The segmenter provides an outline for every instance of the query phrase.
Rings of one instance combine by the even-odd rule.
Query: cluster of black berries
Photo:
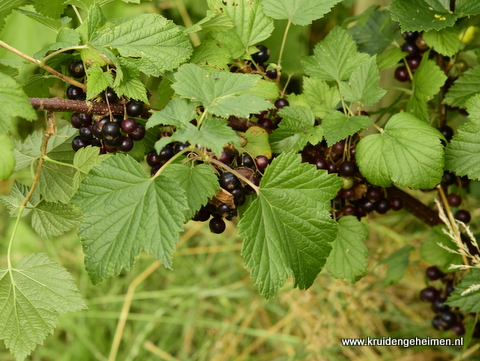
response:
[[[71,117],[71,125],[79,130],[79,135],[72,140],[72,148],[76,151],[89,145],[100,147],[100,153],[113,152],[119,151],[126,152],[132,150],[135,141],[139,141],[143,139],[145,135],[145,128],[142,124],[129,117],[137,117],[141,115],[143,111],[143,103],[135,100],[130,100],[125,107],[128,118],[121,115],[111,115],[99,117],[84,113],[74,113]],[[70,63],[68,69],[70,76],[77,78],[83,78],[85,75],[84,63],[80,60],[75,60]],[[68,99],[77,100],[86,100],[86,95],[81,88],[71,85],[67,88],[66,95]],[[117,95],[112,89],[108,88],[100,97],[109,104],[116,104],[119,100]]]
[[[249,120],[255,122],[270,133],[278,127],[278,123],[282,120],[277,114],[278,110],[279,110],[287,106],[289,106],[289,102],[285,98],[280,98],[275,101],[274,106],[275,104],[275,109],[268,111],[263,111],[251,117]]]
[[[341,189],[336,197],[332,201],[332,208],[336,219],[343,216],[353,215],[360,219],[369,213],[374,211],[380,214],[385,214],[391,209],[396,211],[403,208],[403,201],[399,198],[387,198],[385,190],[379,187],[369,184],[359,171],[355,162],[356,146],[359,136],[355,134],[346,140],[342,140],[329,147],[324,141],[317,145],[313,146],[309,145],[302,152],[302,160],[315,165],[319,169],[327,170],[330,173],[336,173],[341,177],[343,184]]]
[[[259,73],[263,74],[270,79],[276,80],[278,76],[278,72],[275,68],[267,70],[269,64],[266,64],[269,59],[270,55],[270,50],[266,46],[262,45],[257,45],[258,52],[250,55],[255,65],[251,61],[247,61],[242,63],[235,63],[230,66],[230,72],[239,73]]]
[[[464,316],[457,308],[448,306],[445,302],[449,296],[454,290],[454,283],[455,273],[444,274],[437,266],[431,266],[426,271],[427,278],[431,281],[441,280],[441,287],[428,286],[420,292],[420,297],[422,301],[431,303],[431,308],[436,314],[432,320],[433,327],[438,330],[446,330],[451,329],[456,335],[461,336],[465,334],[465,329],[463,325]],[[475,337],[480,337],[480,327],[479,329]]]
[[[210,219],[209,226],[212,233],[222,234],[226,227],[225,220],[231,221],[236,219],[237,215],[237,208],[245,203],[247,195],[252,194],[254,191],[251,186],[241,181],[236,175],[231,172],[226,171],[219,174],[219,183],[223,191],[216,197],[200,209],[193,218],[194,221],[206,221]],[[260,185],[260,180],[265,170],[269,163],[269,159],[264,156],[259,156],[254,159],[249,154],[245,153],[238,155],[223,151],[218,160],[232,168],[235,172],[240,174],[256,186]]]
[[[419,66],[424,52],[429,49],[428,45],[425,42],[422,35],[417,32],[406,32],[402,34],[406,42],[401,46],[402,51],[407,53],[408,55],[406,58],[407,64],[413,74]],[[404,82],[412,80],[406,66],[401,64],[395,71],[395,78],[399,81]],[[403,59],[400,63],[404,64]]]
[[[176,142],[166,145],[158,154],[155,149],[148,153],[146,158],[147,162],[151,168],[151,174],[153,175],[169,160],[176,154],[182,151],[191,145],[189,143]],[[161,135],[160,133],[159,137],[160,139]]]

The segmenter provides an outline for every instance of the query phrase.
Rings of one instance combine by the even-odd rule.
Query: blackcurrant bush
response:
[[[431,286],[429,286],[421,291],[420,293],[420,297],[422,301],[426,302],[430,302],[433,303],[440,295],[440,291],[435,288]]]
[[[277,109],[281,109],[287,106],[289,106],[289,102],[286,99],[280,98],[276,100],[274,104]]]
[[[404,66],[399,66],[401,67],[397,67],[395,71],[395,79],[396,79],[401,82],[405,82],[411,80],[410,76],[406,67]]]
[[[130,138],[135,141],[139,141],[143,139],[145,136],[146,132],[145,128],[142,123],[137,123],[137,127],[133,132],[129,134]]]
[[[79,136],[83,139],[89,141],[90,141],[93,139],[92,126],[90,125],[85,125],[81,127],[79,131]]]
[[[71,123],[74,128],[80,129],[82,126],[82,124],[80,120],[79,115],[78,113],[73,113],[71,117]]]
[[[255,63],[264,63],[268,61],[270,55],[270,51],[266,46],[262,45],[256,45],[257,49],[259,49],[259,51],[253,54],[251,54],[251,56]]]
[[[134,143],[132,139],[126,136],[123,136],[122,135],[120,144],[118,146],[118,150],[122,151],[123,152],[128,152],[132,150],[134,145]]]
[[[105,140],[110,140],[118,136],[120,136],[120,129],[119,125],[113,122],[109,121],[108,121],[103,124],[102,130],[101,128],[102,135]]]
[[[467,222],[468,224],[471,220],[471,216],[470,213],[466,210],[458,210],[455,214],[455,219],[456,219],[466,224]]]
[[[70,62],[68,69],[69,74],[73,77],[76,78],[82,78],[86,75],[85,70],[84,63],[80,60],[75,60]]]
[[[137,122],[134,120],[130,118],[125,118],[127,119],[123,119],[121,123],[121,127],[122,131],[126,133],[126,134],[130,134],[136,130],[137,126]]]
[[[79,136],[76,136],[72,141],[72,147],[75,152],[82,148],[86,147],[87,146],[91,143],[83,139]]]
[[[240,183],[238,179],[233,173],[229,172],[223,172],[219,179],[220,186],[224,189],[227,190],[232,190],[240,185]]]
[[[447,198],[448,204],[452,207],[458,207],[462,202],[462,198],[460,195],[453,193],[452,193],[447,196]]]
[[[399,198],[395,197],[393,198],[391,198],[390,201],[391,209],[395,211],[398,211],[402,209],[403,207],[403,200]]]
[[[143,102],[135,100],[132,100],[127,103],[126,108],[127,113],[129,116],[136,117],[140,116],[143,112],[144,106]]]
[[[346,177],[350,177],[355,175],[358,169],[356,164],[354,162],[350,161],[346,161],[342,163],[339,168],[339,174],[342,176]]]
[[[388,212],[390,209],[390,202],[388,199],[384,198],[379,201],[375,203],[375,211],[380,214],[384,214]]]
[[[66,93],[67,98],[73,100],[80,96],[84,93],[82,89],[73,85],[71,85],[67,88]]]
[[[214,217],[210,220],[209,225],[210,231],[213,233],[220,234],[224,232],[226,227],[225,221],[220,217]]]
[[[426,275],[431,281],[437,280],[444,277],[446,275],[436,266],[432,266],[426,269]]]

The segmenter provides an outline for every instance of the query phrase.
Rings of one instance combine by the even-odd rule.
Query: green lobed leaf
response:
[[[132,268],[135,258],[143,250],[159,259],[167,268],[171,268],[174,250],[185,219],[185,212],[188,206],[184,191],[176,181],[163,175],[153,178],[148,178],[141,166],[129,156],[118,154],[108,158],[99,165],[91,170],[72,199],[72,203],[82,209],[84,216],[79,231],[85,255],[85,266],[93,283],[98,283],[117,274],[124,268],[128,270]]]
[[[252,278],[266,298],[274,296],[287,278],[293,273],[296,287],[303,289],[309,288],[326,261],[337,233],[336,223],[331,219],[329,211],[331,199],[335,197],[341,185],[340,179],[323,171],[316,170],[315,166],[301,162],[301,156],[292,152],[280,154],[267,168],[265,174],[261,181],[256,199],[252,202],[240,221],[238,227],[240,237],[244,239],[242,251],[246,266],[251,269]]]
[[[480,3],[474,1],[468,0],[456,0],[455,11],[460,14],[467,15],[475,15],[480,14]]]
[[[37,119],[37,116],[25,93],[17,82],[10,77],[0,72],[0,109],[3,109],[0,113],[0,133],[10,128],[11,118],[18,116],[31,121]]]
[[[139,68],[134,67],[132,63],[126,64],[126,58],[121,58],[122,68],[122,78],[120,79],[118,75],[118,67],[117,70],[117,75],[113,84],[114,90],[119,97],[124,96],[129,98],[138,100],[148,104],[149,103],[147,95],[147,91],[144,84],[139,78]]]
[[[17,76],[19,74],[19,70],[25,65],[25,61],[18,59],[0,59],[0,73],[3,73],[8,76],[13,77]]]
[[[315,117],[312,111],[306,107],[296,105],[292,105],[281,109],[278,113],[282,118],[278,128],[274,130],[270,136],[270,140],[271,148],[274,153],[279,153],[291,150],[298,151],[304,148],[307,143],[310,143],[314,145],[322,141],[323,135],[323,129],[319,126],[315,126]]]
[[[342,0],[263,0],[264,12],[269,16],[275,19],[280,20],[284,19],[289,20],[294,24],[299,25],[307,25],[311,24],[313,20],[319,19],[329,12],[333,6],[340,2]]]
[[[161,124],[166,125],[171,125],[177,127],[187,126],[190,122],[190,121],[196,117],[196,108],[195,104],[185,99],[175,98],[170,101],[161,111],[151,111],[152,115],[147,122],[146,127],[147,129]]]
[[[444,103],[453,107],[465,108],[466,101],[476,94],[480,93],[480,65],[471,68],[464,72],[454,83],[449,89],[444,98]]]
[[[15,158],[13,152],[13,145],[9,137],[4,134],[0,134],[0,155],[1,153],[0,162],[0,180],[3,181],[9,178],[13,171],[15,167]]]
[[[58,50],[59,49],[78,45],[80,41],[80,34],[76,31],[70,28],[62,27],[58,32],[55,43],[47,45],[40,50],[34,54],[34,58],[40,60],[46,56],[49,52]]]
[[[337,237],[332,244],[332,250],[327,260],[326,265],[329,274],[336,278],[348,281],[354,283],[364,276],[368,265],[367,260],[368,254],[368,250],[364,243],[368,238],[368,232],[364,224],[360,222],[353,216],[348,216],[338,219],[338,232]]]
[[[0,266],[0,320],[0,338],[4,340],[6,347],[10,350],[17,360],[24,360],[33,351],[37,344],[42,344],[46,336],[52,334],[60,313],[73,312],[87,308],[70,274],[63,267],[52,261],[44,254],[30,254],[19,261],[15,268],[7,269]]]
[[[82,180],[86,177],[89,172],[93,167],[98,165],[107,158],[112,155],[111,153],[103,154],[99,154],[99,150],[98,147],[91,146],[87,146],[78,150],[75,154],[73,164],[75,166],[80,170],[75,173],[73,181],[73,187],[75,190],[79,187]]]
[[[473,268],[461,278],[461,281],[455,285],[455,290],[450,296],[445,303],[452,307],[458,307],[460,311],[470,312],[471,313],[480,312],[480,290],[473,291],[466,294],[462,296],[461,294],[470,287],[476,285],[480,285],[480,269]]]
[[[432,29],[439,30],[448,27],[453,26],[458,16],[449,10],[450,2],[449,0],[412,0],[408,1],[402,0],[393,0],[389,7],[391,13],[392,19],[399,22],[402,28],[402,31],[427,31]]]
[[[86,11],[88,11],[92,5],[96,4],[100,6],[102,6],[112,2],[116,0],[67,0],[63,3],[75,6],[76,6]],[[141,0],[121,0],[125,3],[134,3],[139,4]]]
[[[474,123],[468,123],[461,126],[457,129],[458,133],[452,139],[448,144],[445,150],[445,169],[454,172],[459,176],[467,175],[471,179],[480,179],[480,164],[478,161],[478,157],[480,150],[480,124]]]
[[[96,32],[103,27],[106,23],[106,19],[103,14],[98,4],[93,4],[95,5],[91,6],[88,12],[88,18],[86,19],[87,25],[87,40],[92,41],[100,34],[96,33]]]
[[[103,27],[90,43],[97,46],[115,49],[124,57],[139,58],[139,66],[141,71],[149,76],[158,76],[169,70],[173,70],[186,60],[191,55],[192,49],[187,37],[181,32],[173,22],[157,14],[140,14],[120,23],[113,28]]]
[[[357,44],[359,51],[367,53],[371,55],[380,54],[389,46],[394,42],[398,34],[399,28],[397,23],[391,21],[390,13],[387,11],[375,11],[368,19],[368,21],[363,25],[357,23],[356,25],[348,29],[348,30],[353,37]]]
[[[247,139],[247,144],[243,148],[246,152],[255,157],[262,155],[270,159],[272,157],[272,153],[269,141],[269,135],[267,131],[263,128],[257,126],[253,126],[248,128],[246,132],[242,134]]]
[[[468,116],[471,121],[478,124],[480,123],[480,94],[477,94],[469,99],[466,103],[467,113],[468,111],[469,116]]]
[[[0,200],[7,208],[11,217],[17,217],[20,208],[31,188],[15,180],[8,194],[0,196]],[[34,192],[31,197],[26,206],[22,214],[22,217],[26,216],[35,206],[41,200],[37,192]]]
[[[384,285],[387,286],[398,283],[403,277],[409,264],[409,256],[410,252],[414,250],[414,247],[410,245],[406,245],[379,262],[378,265],[387,264],[387,270],[384,281]]]
[[[450,264],[461,264],[463,263],[461,255],[449,252],[444,248],[439,245],[440,244],[448,247],[453,250],[457,250],[457,247],[447,235],[442,232],[443,226],[432,227],[432,233],[420,244],[420,254],[423,259],[428,262],[439,267],[444,272],[451,272],[454,270],[449,270]]]
[[[316,77],[322,80],[331,81],[340,81],[347,80],[356,68],[363,63],[369,58],[368,54],[360,53],[356,53],[356,44],[351,35],[343,28],[335,26],[324,39],[315,45],[314,50],[314,55],[303,58],[302,63],[305,73],[312,77]]]
[[[47,16],[34,12],[25,10],[17,9],[16,11],[46,26],[52,30],[57,31],[65,24],[68,22],[63,22]]]
[[[205,66],[207,63],[213,67],[221,69],[227,69],[229,60],[230,60],[230,55],[227,49],[220,47],[215,40],[211,39],[207,39],[198,46],[194,48],[192,56],[189,61],[192,63]]]
[[[357,145],[357,163],[362,174],[373,184],[381,186],[390,186],[392,182],[402,186],[410,187],[414,189],[427,189],[435,187],[440,182],[443,175],[443,147],[440,141],[443,137],[439,131],[408,113],[400,113],[393,116],[388,122],[383,133],[364,137]]]
[[[91,99],[95,97],[99,94],[103,92],[106,88],[113,85],[113,75],[109,72],[104,72],[100,66],[93,65],[86,69],[87,79],[87,99]]]
[[[216,192],[219,188],[218,178],[213,167],[205,164],[201,164],[194,166],[190,163],[185,165],[181,164],[170,164],[161,174],[179,182],[180,187],[184,189],[189,208],[185,212],[185,221],[192,219],[196,212],[198,210],[207,203],[209,199],[214,197]]]
[[[319,79],[315,78],[304,77],[304,81],[303,84],[306,101],[311,107],[316,116],[322,118],[326,116],[329,112],[337,108],[341,98],[337,87],[333,86],[331,87],[325,82]]]
[[[27,0],[10,0],[8,1],[4,1],[0,2],[0,33],[3,29],[5,24],[5,20],[7,17],[12,11],[12,10],[29,3],[29,1]]]
[[[29,77],[27,82],[23,88],[25,92],[28,97],[36,98],[46,98],[50,97],[50,87],[53,87],[55,82],[55,76],[51,75],[46,75],[34,74]]]
[[[393,47],[383,52],[377,56],[377,66],[379,70],[383,70],[397,65],[401,59],[403,59],[406,55],[407,57],[407,53],[401,51],[401,49],[397,47]]]
[[[32,222],[32,226],[36,233],[46,240],[50,240],[54,236],[59,236],[76,227],[80,224],[81,214],[75,207],[69,204],[54,203],[50,202],[42,201],[33,208]]]
[[[380,88],[379,85],[380,78],[378,69],[376,63],[376,56],[373,56],[358,67],[355,70],[351,75],[349,81],[341,84],[341,90],[345,100],[352,102],[358,102],[364,105],[372,105],[380,100],[386,93],[386,91]]]
[[[64,0],[34,0],[36,11],[48,17],[55,19],[59,18],[62,14],[66,6],[64,3]]]
[[[330,146],[347,137],[354,134],[363,129],[367,129],[372,123],[371,119],[367,116],[356,116],[350,117],[339,111],[334,111],[326,116],[322,121],[321,125],[324,131],[324,135],[328,145]]]
[[[413,77],[412,83],[413,93],[407,104],[407,110],[418,118],[426,122],[429,122],[427,108],[427,102],[432,100],[433,96],[437,94],[446,81],[447,77],[437,64],[432,60],[428,60],[428,55],[422,58],[422,60]]]
[[[431,30],[422,34],[423,38],[427,44],[437,52],[445,56],[450,57],[454,55],[459,51],[461,46],[461,42],[459,38],[460,30],[455,27],[450,27],[439,30]]]
[[[188,98],[194,101],[199,102],[210,112],[219,116],[227,118],[232,115],[243,117],[248,117],[252,113],[254,114],[272,107],[272,104],[259,97],[252,94],[245,94],[245,92],[253,90],[260,79],[260,75],[238,74],[223,72],[210,72],[201,68],[197,65],[193,64],[185,64],[180,67],[175,75],[176,82],[171,86],[175,91],[184,98]]]
[[[247,52],[249,47],[261,42],[269,37],[274,29],[273,20],[265,15],[262,9],[262,3],[258,0],[230,0],[224,4],[223,9],[224,14],[230,18],[233,25],[233,28],[216,32],[212,34],[218,41],[228,49],[233,58],[237,58],[241,57]]]

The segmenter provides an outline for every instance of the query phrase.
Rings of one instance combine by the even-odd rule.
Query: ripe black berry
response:
[[[328,170],[329,168],[329,164],[327,160],[323,157],[319,156],[313,160],[313,164],[318,168],[316,169],[321,169]]]
[[[128,152],[133,149],[134,143],[132,139],[126,136],[123,136],[122,135],[120,144],[118,146],[118,150],[122,151],[123,152]]]
[[[127,103],[126,108],[127,113],[129,116],[136,117],[140,116],[142,114],[144,106],[143,102],[135,100],[131,100],[131,101]]]
[[[375,208],[375,203],[372,202],[367,199],[364,198],[361,203],[360,205],[363,211],[364,211],[367,213],[372,212]]]
[[[419,55],[420,51],[416,44],[407,42],[403,44],[401,48],[402,51],[408,53],[409,56],[414,57]]]
[[[464,223],[469,223],[471,219],[471,217],[470,213],[466,210],[458,210],[455,214],[455,219],[456,219]]]
[[[79,136],[83,139],[89,141],[90,141],[93,139],[92,126],[90,125],[85,125],[81,127],[79,131]]]
[[[448,204],[452,207],[458,207],[462,202],[462,198],[460,195],[453,193],[452,193],[447,196],[447,198]]]
[[[108,122],[108,118],[103,118],[103,119],[95,123],[92,127],[92,132],[95,137],[101,139],[103,138],[102,131],[103,125]]]
[[[278,73],[277,69],[271,69],[266,71],[266,76],[271,79],[273,80],[277,79]]]
[[[121,127],[122,131],[128,134],[130,134],[136,130],[137,126],[137,122],[134,120],[130,118],[125,118],[127,119],[123,119],[121,123]]]
[[[457,336],[461,336],[465,334],[465,329],[462,323],[458,322],[459,323],[454,324],[451,329]]]
[[[343,209],[343,214],[346,215],[354,215],[355,213],[355,207],[352,205],[346,205]]]
[[[384,198],[379,201],[375,203],[375,208],[376,212],[380,214],[384,214],[388,212],[390,209],[390,202],[388,199]]]
[[[217,211],[219,215],[223,217],[227,217],[231,211],[232,209],[230,205],[225,203],[221,203],[217,208]]]
[[[259,52],[257,52],[251,55],[251,56],[255,63],[264,63],[268,61],[270,55],[270,51],[266,46],[262,45],[257,45],[257,47],[259,50]]]
[[[118,97],[116,93],[115,93],[113,89],[109,88],[107,88],[104,93],[104,98],[108,100],[109,103],[115,103],[118,99]]]
[[[289,103],[286,99],[280,98],[276,100],[274,104],[277,109],[281,109],[289,105]]]
[[[417,38],[419,34],[415,31],[416,32],[407,31],[409,32],[404,32],[402,35],[404,39],[408,42],[414,42]]]
[[[161,165],[163,163],[159,156],[155,150],[153,150],[148,153],[146,158],[147,162],[150,167],[153,167],[157,165]]]
[[[80,60],[75,60],[71,62],[70,63],[68,69],[69,74],[73,77],[76,78],[83,78],[86,74],[85,75],[85,70],[83,62]]]
[[[213,233],[220,234],[224,232],[226,227],[225,221],[220,217],[214,217],[210,220],[209,225],[210,231]]]
[[[238,200],[239,200],[245,197],[245,192],[243,188],[241,187],[237,187],[230,190],[229,191],[232,195],[234,198],[235,203],[237,204]]]
[[[183,143],[179,142],[175,144],[174,149],[174,153],[176,154],[184,150],[190,146],[190,143]]]
[[[264,171],[269,164],[269,159],[266,157],[262,155],[261,155],[256,158],[256,165],[258,170],[262,172]]]
[[[352,188],[348,189],[343,189],[341,195],[343,199],[349,200],[353,198],[354,198],[355,194],[355,190]]]
[[[442,183],[443,183],[448,186],[449,185],[455,184],[455,183],[457,179],[456,175],[447,171],[445,171],[442,179]]]
[[[355,163],[351,161],[346,161],[341,164],[339,168],[339,174],[342,176],[346,177],[350,177],[355,175],[358,169]]]
[[[110,147],[117,147],[121,144],[123,136],[120,134],[110,139],[106,139],[106,138],[103,139],[104,143]]]
[[[447,328],[449,328],[453,326],[457,321],[457,317],[455,313],[450,311],[444,311],[446,312],[442,312],[440,316],[447,326]]]
[[[445,276],[445,274],[436,266],[432,266],[426,269],[426,275],[431,281],[437,280]]]
[[[244,167],[253,168],[255,165],[255,163],[253,159],[249,154],[246,153],[242,155],[242,163],[241,163]]]
[[[138,122],[137,127],[133,132],[129,134],[130,138],[135,141],[139,141],[141,140],[145,137],[146,131],[144,125]]]
[[[275,125],[271,119],[267,118],[260,118],[257,123],[258,124],[267,130],[273,130],[275,127]]]
[[[79,113],[78,115],[80,122],[84,125],[88,125],[92,124],[93,117],[92,114],[83,113]]]
[[[396,79],[401,82],[405,82],[411,80],[410,76],[406,67],[405,66],[401,66],[395,69],[395,79]]]
[[[415,42],[416,46],[422,51],[424,51],[428,49],[429,47],[426,43],[421,34],[417,37],[417,38]]]
[[[105,122],[101,130],[103,138],[106,140],[111,140],[116,137],[121,135],[120,134],[120,129],[119,125],[113,122],[109,121]]]
[[[446,125],[444,126],[439,128],[439,130],[446,139],[448,143],[451,140],[454,134],[454,132],[452,128]]]
[[[75,152],[82,148],[86,147],[87,146],[91,143],[83,139],[79,136],[76,136],[72,141],[72,147]]]
[[[439,297],[440,293],[437,289],[431,286],[429,286],[421,291],[420,293],[420,297],[422,301],[429,302],[433,302]]]
[[[450,306],[444,303],[446,300],[446,298],[440,297],[439,297],[433,301],[432,306],[432,310],[435,312],[445,312],[450,310]]]
[[[390,199],[390,203],[391,207],[392,210],[397,211],[401,210],[403,207],[403,203],[402,199],[398,198],[395,197],[395,198]]]
[[[125,118],[121,115],[113,115],[111,119],[111,121],[119,125],[120,127],[121,125],[121,124],[124,119]]]
[[[419,56],[416,56],[412,57],[407,57],[407,61],[408,65],[412,71],[418,68],[421,62],[421,59],[423,59]]]
[[[66,93],[67,98],[73,100],[80,96],[84,93],[82,89],[73,85],[71,85],[67,88]]]
[[[210,217],[210,211],[205,206],[201,206],[203,207],[199,209],[201,210],[196,211],[195,216],[191,220],[203,222],[207,221]]]
[[[331,148],[332,152],[338,155],[343,155],[345,147],[345,140],[342,140],[338,142],[334,144],[333,144]]]
[[[446,324],[442,319],[441,316],[435,316],[432,320],[432,325],[435,329],[440,330],[444,330],[448,329],[448,328]]]
[[[166,162],[173,157],[175,153],[174,152],[173,144],[168,144],[168,145],[161,149],[160,154],[159,152],[158,156],[161,162]]]
[[[73,113],[71,117],[71,123],[74,128],[80,129],[82,126],[82,124],[80,120],[79,115],[78,113]]]
[[[229,172],[225,172],[220,176],[219,180],[220,186],[226,190],[232,190],[238,186],[240,185],[240,183],[238,179],[233,173]]]
[[[381,189],[376,187],[369,187],[365,195],[366,198],[372,202],[376,202],[382,199],[383,197],[383,193]]]

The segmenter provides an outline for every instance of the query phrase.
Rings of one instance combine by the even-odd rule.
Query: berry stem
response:
[[[376,124],[372,122],[373,126],[381,133],[383,134],[384,132],[384,130]]]
[[[39,62],[39,66],[43,67],[48,59],[49,59],[63,52],[70,50],[81,49],[85,49],[89,47],[86,45],[82,45],[80,46],[73,46],[60,49],[48,55],[41,60]]]
[[[62,74],[54,69],[46,65],[42,64],[42,62],[31,57],[15,48],[0,40],[0,46],[25,59],[31,62],[49,72],[63,80],[68,83],[76,86],[86,91],[86,86],[83,84]]]
[[[283,38],[282,42],[278,59],[278,67],[281,67],[282,58],[287,37],[289,29],[291,24],[291,20],[288,20],[288,22],[285,29]],[[280,82],[279,77],[277,77],[277,82]]]
[[[81,16],[76,6],[72,5],[71,5],[74,11],[75,12],[80,23],[81,24],[83,24],[83,21]]]
[[[183,1],[184,0],[175,0],[176,5],[179,12],[185,25],[187,28],[191,28],[193,25],[193,23],[191,19]],[[193,44],[195,47],[200,45],[201,43],[200,39],[197,33],[195,32],[190,32],[189,35],[191,39]]]
[[[250,186],[258,195],[259,193],[259,187],[254,184],[249,180],[245,177],[230,167],[223,163],[215,159],[209,157],[208,162],[212,163],[230,172]]]

